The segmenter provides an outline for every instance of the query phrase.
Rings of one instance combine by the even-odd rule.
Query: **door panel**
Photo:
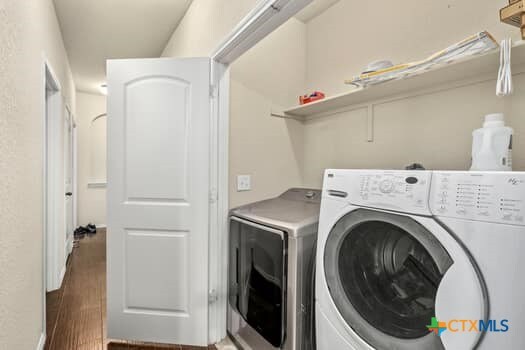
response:
[[[108,307],[108,338],[194,345],[207,345],[208,325],[208,246],[209,144],[210,105],[209,96],[209,60],[205,58],[179,59],[114,60],[108,62]]]
[[[168,77],[151,77],[132,82],[125,87],[125,102],[127,113],[127,131],[126,148],[130,151],[126,153],[127,193],[128,200],[149,200],[186,201],[187,177],[188,129],[191,109],[190,102],[190,83],[179,79]],[[151,169],[156,169],[155,176],[155,181],[151,181]],[[162,134],[171,135],[163,139],[156,136]],[[163,155],[158,157],[150,155]]]
[[[127,272],[125,280],[126,301],[125,305],[127,310],[158,310],[159,312],[188,314],[188,256],[187,251],[188,245],[186,232],[166,231],[146,231],[126,230],[126,260]],[[156,272],[162,272],[165,265],[171,266],[172,270],[170,274],[161,279],[156,276]],[[145,256],[145,252],[156,251],[155,256]],[[141,287],[147,285],[147,289]]]

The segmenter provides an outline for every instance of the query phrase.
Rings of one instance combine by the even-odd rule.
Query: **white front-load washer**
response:
[[[525,246],[525,234],[523,226],[519,226],[520,213],[524,212],[525,177],[521,174],[500,181],[516,182],[514,194],[492,185],[477,192],[464,189],[462,179],[455,181],[452,173],[434,173],[427,171],[344,170],[326,170],[324,178],[318,237],[316,288],[316,336],[318,350],[403,349],[492,349],[501,344],[510,349],[525,348],[525,338],[519,335],[520,327],[525,325],[521,312],[525,303],[518,296],[525,292],[523,280],[516,281],[519,262],[519,249]],[[463,213],[470,213],[472,207],[464,205],[473,195],[475,206],[490,206],[500,200],[507,199],[505,215],[512,210],[515,223],[504,225],[499,221],[486,225],[486,216],[466,217]],[[507,332],[457,331],[457,325],[475,323],[485,325],[504,317],[509,321]],[[501,255],[504,270],[496,274],[497,255]],[[430,205],[441,213],[439,217],[433,215]],[[433,176],[443,179],[433,183]],[[478,198],[478,193],[491,193]],[[497,210],[491,207],[488,215]],[[484,183],[488,184],[492,181],[485,178]],[[503,299],[496,302],[492,298]],[[513,310],[512,305],[520,307]]]
[[[483,279],[488,303],[488,317],[484,325],[477,323],[481,336],[476,348],[481,350],[498,349],[525,349],[525,334],[523,330],[525,326],[525,274],[521,268],[525,246],[525,172],[470,172],[434,171],[432,177],[430,207],[435,219],[453,235],[469,253]],[[454,315],[444,313],[439,315],[440,305],[454,303],[456,293],[464,293],[460,290],[438,291],[437,307],[438,319],[449,322],[449,327],[442,335],[446,350],[454,348],[448,346],[460,331],[457,322],[453,325]]]

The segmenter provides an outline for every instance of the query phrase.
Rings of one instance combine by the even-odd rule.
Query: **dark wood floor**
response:
[[[107,339],[106,334],[106,234],[105,229],[99,229],[97,234],[81,239],[78,247],[74,248],[73,252],[68,260],[67,269],[61,289],[47,294],[47,331],[46,350],[116,350],[131,349],[135,350],[144,349],[172,349],[183,350],[206,349],[197,347],[174,345],[148,344],[129,342],[116,342]],[[216,349],[213,345],[208,349]]]

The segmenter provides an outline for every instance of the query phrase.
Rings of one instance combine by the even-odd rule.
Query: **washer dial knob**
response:
[[[395,187],[393,181],[389,180],[384,180],[380,183],[379,188],[382,193],[390,193],[394,191]]]

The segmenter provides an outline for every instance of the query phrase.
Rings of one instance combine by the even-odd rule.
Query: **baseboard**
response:
[[[45,345],[46,337],[45,333],[42,333],[39,340],[36,350],[44,350]]]
[[[58,288],[61,288],[64,278],[66,271],[67,266],[65,265],[64,264],[63,268],[60,273],[59,280]]]
[[[236,335],[235,335],[228,333],[229,339],[237,349],[244,350],[253,350],[252,347],[245,342],[238,334]]]
[[[217,349],[220,350],[244,350],[244,349],[240,343],[236,340],[234,336],[232,336],[228,331],[226,338],[221,341],[218,343],[214,344]]]
[[[74,238],[72,233],[68,238],[66,242],[67,251],[66,252],[66,260],[67,262],[67,258],[71,253],[73,249],[73,242]]]

